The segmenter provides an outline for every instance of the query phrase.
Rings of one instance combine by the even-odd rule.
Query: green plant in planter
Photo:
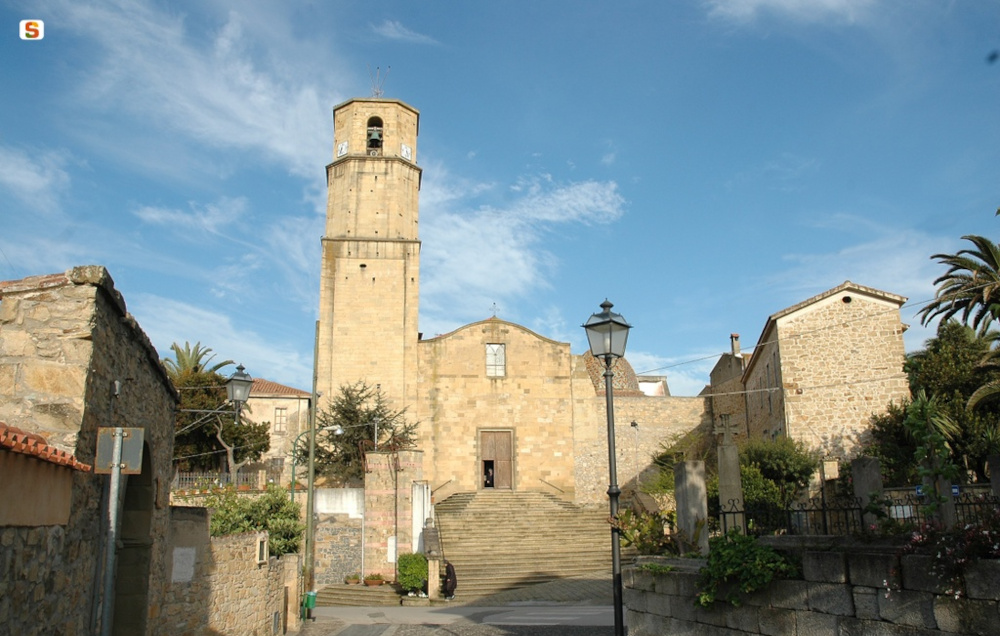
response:
[[[384,577],[381,574],[375,573],[364,576],[364,580],[369,581],[384,581]]]
[[[352,573],[345,576],[345,583],[358,583],[360,580],[360,575],[357,573]]]
[[[619,512],[615,525],[619,530],[624,546],[635,546],[638,552],[645,555],[654,555],[670,553],[676,554],[678,550],[672,535],[665,535],[665,527],[667,520],[660,514],[645,512],[634,512],[628,509],[624,509]]]
[[[404,591],[415,592],[422,590],[428,578],[428,563],[425,555],[418,553],[405,553],[400,555],[397,562],[398,575],[398,582]]]
[[[723,600],[735,606],[741,605],[740,593],[751,593],[766,586],[775,578],[798,576],[797,568],[773,549],[758,543],[755,537],[743,535],[736,528],[725,535],[710,539],[710,551],[706,566],[700,572],[699,585],[701,589],[696,598],[696,604],[707,607],[717,600]]]

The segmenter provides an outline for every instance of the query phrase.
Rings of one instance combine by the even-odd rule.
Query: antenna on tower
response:
[[[375,73],[373,75],[369,64],[368,69],[370,78],[372,85],[372,98],[382,98],[384,93],[383,86],[386,79],[392,67],[387,67],[387,72],[381,76],[380,67],[376,67]]]

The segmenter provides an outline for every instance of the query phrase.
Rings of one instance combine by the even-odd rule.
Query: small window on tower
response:
[[[486,344],[486,373],[488,377],[505,377],[505,344]]]
[[[369,155],[376,156],[380,154],[383,146],[383,123],[380,117],[373,117],[368,120],[367,127],[367,147]]]

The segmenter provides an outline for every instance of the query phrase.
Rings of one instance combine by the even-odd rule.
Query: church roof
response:
[[[613,374],[612,385],[615,396],[646,396],[639,387],[637,375],[629,362],[624,358],[614,358],[612,364],[612,370]],[[589,351],[583,355],[588,373],[598,395],[603,395],[605,391],[605,382],[604,377],[605,367],[604,363],[596,358]]]

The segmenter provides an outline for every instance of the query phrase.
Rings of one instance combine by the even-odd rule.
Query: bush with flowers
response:
[[[983,514],[977,521],[952,529],[946,529],[935,523],[925,524],[911,535],[903,552],[929,555],[933,557],[932,572],[946,587],[945,592],[957,598],[965,594],[964,574],[968,565],[980,559],[1000,559],[1000,510],[995,509]]]

